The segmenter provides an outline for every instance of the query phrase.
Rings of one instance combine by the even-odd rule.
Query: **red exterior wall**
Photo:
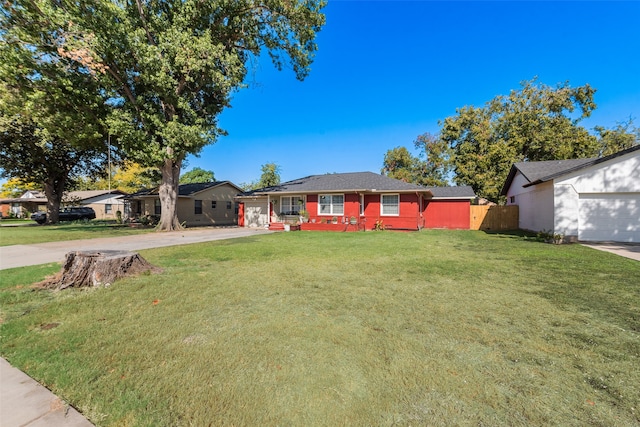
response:
[[[470,229],[470,200],[452,200],[448,201],[444,200],[442,201],[430,201],[426,204],[425,211],[425,228]]]
[[[420,210],[420,202],[417,194],[400,194],[400,200],[399,215],[381,215],[381,196],[377,194],[375,195],[365,195],[365,206],[366,228],[373,229],[377,221],[382,221],[384,228],[397,229],[412,229],[417,230],[423,226],[423,219]]]
[[[344,196],[344,214],[338,215],[318,215],[318,202],[319,196],[315,194],[306,195],[306,209],[309,214],[309,225],[303,224],[302,229],[345,231],[368,230],[374,229],[378,221],[382,221],[382,225],[388,229],[418,230],[422,228],[470,229],[470,200],[422,200],[418,194],[400,194],[400,202],[399,215],[381,215],[381,194],[366,194],[364,198],[364,215],[360,216],[360,194],[347,192]],[[337,224],[331,224],[334,216],[337,220]],[[351,217],[355,218],[355,224],[351,224]],[[420,210],[422,204],[423,211]]]
[[[349,223],[351,217],[355,217],[358,223],[359,229],[373,229],[377,221],[381,220],[383,224],[386,228],[406,229],[417,229],[423,227],[424,221],[420,213],[420,202],[417,194],[400,194],[400,204],[399,215],[381,215],[381,198],[380,194],[366,194],[364,200],[365,207],[364,212],[364,216],[360,216],[360,194],[354,193],[348,193],[344,195],[344,214],[337,217],[339,223]],[[306,196],[306,209],[309,213],[309,218],[310,222],[321,223],[323,219],[326,222],[331,222],[333,215],[318,215],[318,195],[314,194]]]

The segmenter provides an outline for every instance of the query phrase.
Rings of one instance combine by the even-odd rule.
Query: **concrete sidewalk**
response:
[[[21,245],[5,246],[0,247],[0,270],[4,269],[64,261],[66,253],[73,251],[88,251],[111,250],[134,251],[138,250],[203,242],[249,236],[253,235],[271,233],[272,231],[263,229],[232,227],[212,227],[204,228],[186,229],[182,231],[170,232],[154,232],[143,234],[117,237],[30,244],[26,243]]]
[[[4,358],[0,358],[0,427],[48,427],[52,426],[61,427],[92,427],[93,425],[75,409],[57,397],[49,390],[18,369],[10,365]]]
[[[601,242],[581,242],[582,245],[590,248],[607,252],[615,254],[624,257],[640,261],[640,244],[636,243],[623,243]]]

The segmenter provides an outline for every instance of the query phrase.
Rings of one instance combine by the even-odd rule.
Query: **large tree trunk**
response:
[[[159,222],[157,226],[157,231],[173,231],[183,229],[178,219],[177,212],[178,189],[180,172],[182,160],[177,160],[166,159],[161,167],[162,177],[162,182],[159,188],[159,195],[161,206],[161,213]]]
[[[66,253],[66,258],[61,271],[54,276],[34,285],[35,288],[53,289],[60,290],[71,287],[91,287],[108,286],[121,277],[148,272],[158,272],[162,270],[149,263],[136,252],[105,250],[103,251],[72,252]]]
[[[59,222],[59,211],[63,196],[65,184],[66,180],[61,178],[49,177],[44,184],[45,190],[45,194],[47,198],[47,211],[46,224],[55,224]]]

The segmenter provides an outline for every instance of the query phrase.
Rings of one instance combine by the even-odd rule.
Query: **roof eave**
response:
[[[476,196],[435,196],[430,199],[431,200],[472,200],[476,198]]]
[[[501,190],[500,195],[502,196],[506,196],[515,176],[517,172],[520,172],[526,180],[527,179],[525,175],[513,164],[510,170],[507,178]]]
[[[262,195],[299,195],[331,193],[366,193],[370,194],[391,193],[415,193],[434,194],[428,189],[408,189],[404,190],[392,189],[334,189],[332,190],[315,190],[291,191],[289,190],[261,192],[252,194],[250,197]]]

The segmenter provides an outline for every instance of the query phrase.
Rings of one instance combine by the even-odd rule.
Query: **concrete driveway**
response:
[[[624,243],[602,242],[581,242],[582,245],[598,250],[613,253],[617,255],[636,260],[640,262],[640,243]]]
[[[152,248],[180,245],[271,233],[273,232],[263,229],[232,227],[212,227],[204,228],[187,229],[177,232],[161,232],[119,237],[103,238],[32,244],[26,244],[0,247],[0,270],[4,269],[56,262],[62,262],[67,252],[76,251],[119,250],[133,251]]]

